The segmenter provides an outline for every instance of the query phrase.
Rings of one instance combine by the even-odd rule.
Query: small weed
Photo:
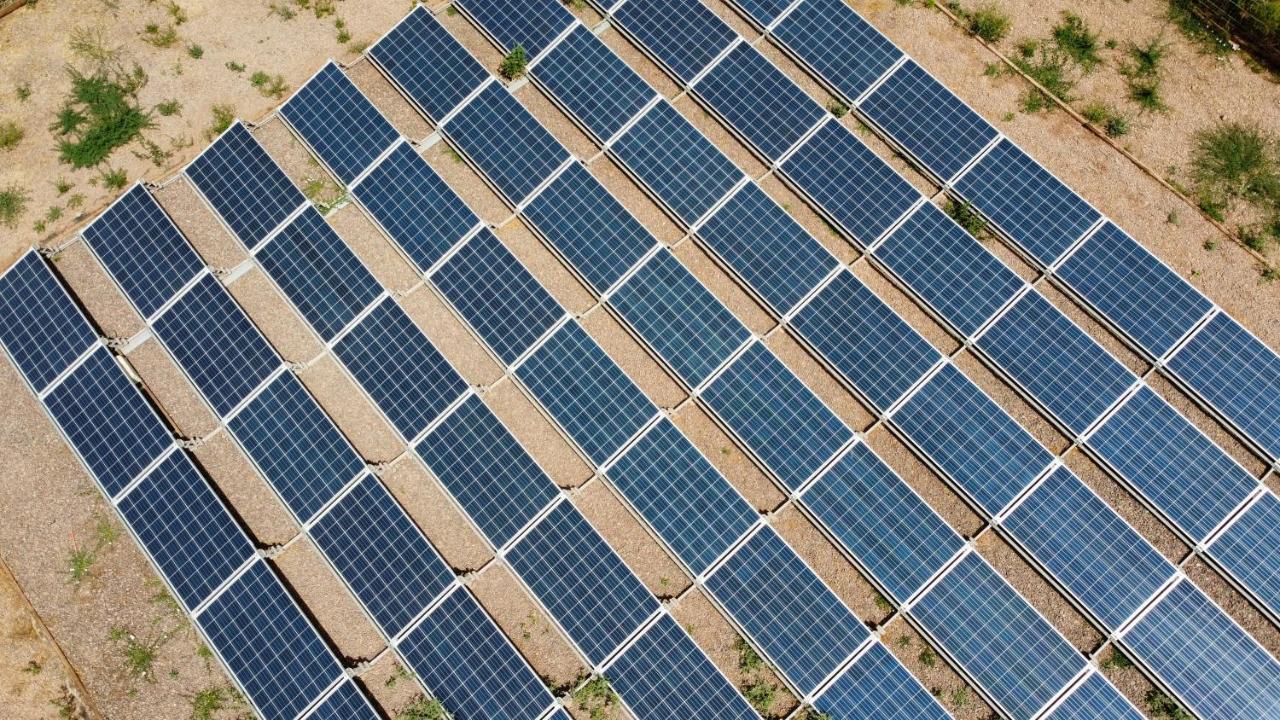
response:
[[[1087,26],[1080,16],[1072,12],[1067,11],[1062,14],[1062,20],[1052,28],[1052,37],[1056,45],[1076,64],[1087,74],[1103,61],[1098,53],[1099,46],[1097,34]]]
[[[894,644],[900,648],[904,648],[909,647],[912,643],[912,638],[906,634],[901,634],[894,639]]]
[[[89,578],[92,574],[92,567],[96,560],[96,553],[93,549],[84,547],[72,548],[68,558],[70,579],[72,583],[78,584]],[[44,222],[38,221],[39,228],[36,232],[43,232]]]
[[[1003,122],[1011,122],[1016,118],[1016,114],[1013,112],[1006,112],[1002,117]]]
[[[18,84],[15,88],[15,95],[19,102],[26,102],[31,96],[32,92],[30,84],[26,82]]]
[[[126,186],[128,181],[126,172],[122,169],[108,169],[101,174],[101,181],[104,187],[113,190],[118,190],[122,189]]]
[[[337,32],[336,39],[339,44],[344,44],[348,43],[351,39],[351,35],[349,31],[345,29],[341,29]]]
[[[588,712],[591,720],[602,720],[609,715],[610,709],[618,703],[618,696],[612,688],[609,680],[604,676],[598,676],[588,681],[572,694],[573,700],[577,703],[578,707]]]
[[[952,691],[951,696],[951,704],[953,708],[959,709],[968,707],[971,703],[971,698],[968,689],[964,687],[959,687]]]
[[[402,680],[409,680],[414,677],[412,673],[399,663],[395,663],[393,669],[392,673],[387,679],[384,684],[386,688],[393,688]]]
[[[1280,269],[1278,269],[1269,265],[1259,265],[1259,284],[1268,284],[1280,279]]]
[[[1128,118],[1111,106],[1102,102],[1095,102],[1085,107],[1081,113],[1090,123],[1102,129],[1108,136],[1113,138],[1120,137],[1128,133],[1130,129]]]
[[[182,104],[176,99],[169,99],[157,104],[155,107],[156,112],[163,117],[168,117],[181,114]]]
[[[1110,656],[1099,664],[1104,669],[1128,669],[1134,667],[1133,662],[1122,651],[1117,648],[1113,647]]]
[[[772,683],[758,681],[746,685],[742,690],[743,695],[752,706],[763,716],[768,716],[777,694],[777,686]]]
[[[185,9],[181,7],[178,3],[171,1],[167,5],[166,9],[173,21],[175,25],[182,25],[189,19]]]
[[[349,50],[356,55],[361,55],[367,50],[370,44],[367,40],[361,40],[350,45]]]
[[[178,39],[177,29],[171,25],[167,25],[162,27],[154,23],[145,26],[142,35],[143,40],[149,44],[157,48],[168,48],[174,45]]]
[[[13,229],[17,227],[17,223],[21,216],[25,213],[27,204],[29,200],[29,191],[15,183],[0,189],[0,225]]]
[[[196,656],[203,661],[207,670],[211,668],[211,663],[214,656],[210,647],[202,643],[196,648]]]
[[[1067,64],[1067,56],[1056,47],[1037,44],[1038,50],[1030,57],[1018,57],[1013,59],[1014,64],[1024,73],[1033,79],[1050,94],[1065,102],[1071,102],[1076,81],[1069,74]],[[1050,99],[1040,89],[1032,88],[1023,96],[1022,110],[1029,114],[1053,107]]]
[[[1145,112],[1162,112],[1168,108],[1164,102],[1158,79],[1132,80],[1129,86],[1129,98]]]
[[[1025,59],[1030,59],[1034,56],[1039,46],[1039,41],[1033,38],[1024,38],[1016,43],[1015,48],[1019,56]]]
[[[734,645],[739,654],[739,670],[744,673],[750,673],[755,672],[764,668],[765,664],[763,660],[753,647],[743,639],[739,638]]]
[[[981,6],[968,15],[968,29],[970,33],[990,43],[996,43],[1006,37],[1012,25],[1012,21],[1009,15],[1000,7],[991,2]]]
[[[68,210],[74,210],[79,208],[85,203],[85,195],[78,193],[72,195],[67,199],[66,206]]]
[[[952,200],[948,200],[945,211],[953,220],[972,236],[976,238],[983,234],[986,226],[985,222],[968,201],[962,203]]]
[[[23,673],[31,675],[39,675],[43,669],[41,664],[35,660],[30,660],[22,669]]]
[[[517,44],[503,59],[499,67],[499,71],[502,76],[509,80],[513,80],[523,76],[527,68],[528,60],[525,48],[521,44]]]
[[[1162,63],[1168,51],[1168,45],[1164,43],[1161,37],[1156,37],[1149,40],[1144,45],[1131,44],[1127,51],[1131,63],[1122,68],[1123,73],[1132,77],[1153,77],[1158,75]]]
[[[153,683],[155,679],[152,669],[160,644],[143,642],[125,627],[117,627],[112,629],[108,637],[111,641],[119,646],[123,657],[124,669],[128,675],[140,678]]]
[[[420,696],[398,711],[395,716],[395,720],[447,720],[447,713],[441,701]]]
[[[201,45],[192,43],[187,46],[187,55],[193,59],[202,59],[204,51]]]
[[[998,77],[1003,74],[1004,68],[999,62],[990,62],[985,65],[983,71],[983,76],[988,77]]]
[[[837,100],[833,100],[829,103],[828,108],[829,112],[836,118],[842,118],[847,115],[849,111],[849,107],[843,103]]]
[[[1255,252],[1262,253],[1266,251],[1269,244],[1269,240],[1259,227],[1253,226],[1242,226],[1237,229],[1237,233],[1242,243],[1247,247]]]
[[[74,56],[100,66],[104,66],[114,63],[119,57],[119,48],[110,46],[106,43],[102,31],[97,28],[77,28],[72,30],[68,44],[68,48]]]
[[[224,65],[227,69],[235,73],[239,74],[244,72],[246,68],[244,64],[234,61],[229,61]]]
[[[63,213],[63,208],[55,205],[56,206],[51,206],[46,210],[45,217],[46,222],[53,223],[60,219]]]
[[[918,659],[921,664],[926,667],[933,667],[937,665],[938,657],[936,653],[930,648],[926,648],[918,654]]]
[[[1233,200],[1243,200],[1253,203],[1280,207],[1280,152],[1275,139],[1257,126],[1236,122],[1224,122],[1197,133],[1191,163],[1191,174],[1203,198],[1216,206],[1224,207]]]
[[[213,121],[211,125],[206,131],[206,139],[212,139],[227,130],[233,123],[235,119],[235,111],[234,107],[228,104],[215,104],[211,110]]]
[[[190,697],[191,713],[190,720],[212,720],[219,711],[239,705],[241,701],[239,694],[233,689],[225,686],[216,686],[199,691]]]
[[[258,70],[251,74],[249,81],[251,85],[259,91],[259,93],[265,97],[274,97],[279,100],[287,91],[288,87],[284,80],[283,76],[279,74],[273,76],[263,70]]]
[[[46,228],[46,222],[42,219],[38,219],[33,224],[33,229],[37,234],[41,234],[45,232]]]
[[[446,15],[452,17],[456,16],[460,13],[454,5],[450,4],[446,9]]]
[[[0,150],[7,150],[16,146],[23,138],[25,133],[22,127],[13,121],[4,121],[0,123]]]
[[[1176,210],[1170,210],[1166,217],[1166,222],[1171,225],[1176,226],[1180,226],[1181,224],[1180,216]]]
[[[296,12],[292,8],[287,5],[283,4],[272,3],[269,7],[270,14],[278,17],[285,21],[293,20],[296,16]]]
[[[1146,707],[1152,717],[1161,720],[1193,720],[1193,716],[1186,712],[1174,699],[1157,689],[1151,689],[1145,697]]]
[[[463,162],[463,158],[456,150],[451,147],[446,147],[445,152],[453,161],[459,163]]]
[[[335,0],[314,0],[313,12],[316,19],[322,19],[336,14],[336,4]]]
[[[874,598],[874,605],[882,612],[890,612],[894,609],[892,603],[882,595],[877,593]]]
[[[1205,250],[1210,251],[1215,250],[1218,246],[1218,240],[1215,238],[1207,238],[1202,244],[1202,246]]]

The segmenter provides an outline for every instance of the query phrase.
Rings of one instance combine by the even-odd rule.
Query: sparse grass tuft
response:
[[[954,200],[948,200],[944,210],[954,221],[973,237],[979,238],[985,233],[986,223],[969,202],[960,203]]]
[[[155,108],[156,112],[161,116],[168,117],[181,114],[182,104],[176,99],[170,99],[158,103]]]
[[[1276,139],[1256,125],[1237,122],[1222,122],[1197,133],[1191,161],[1191,174],[1204,201],[1216,206],[1225,206],[1233,201],[1240,200],[1280,209],[1280,154]]]
[[[26,102],[31,97],[32,91],[30,84],[26,82],[23,82],[15,86],[15,96],[19,102]]]
[[[68,48],[73,55],[78,58],[100,66],[104,66],[116,62],[119,56],[119,48],[108,45],[100,28],[73,28],[68,43]]]
[[[1060,22],[1052,28],[1052,36],[1055,43],[1076,64],[1086,73],[1090,72],[1102,62],[1099,52],[1099,43],[1097,33],[1088,27],[1080,16],[1070,11],[1064,11]]]
[[[587,711],[591,720],[603,720],[609,713],[610,709],[616,705],[619,699],[606,676],[597,676],[584,684],[571,695],[580,709]]]
[[[990,43],[996,43],[1005,38],[1012,26],[1012,21],[1008,13],[994,3],[986,3],[967,15],[969,32]]]
[[[232,125],[235,119],[235,110],[233,106],[228,104],[216,104],[211,108],[212,123],[205,133],[206,139],[211,140],[225,131]]]
[[[176,28],[172,25],[161,26],[155,23],[149,23],[144,28],[142,35],[142,39],[149,44],[157,48],[168,48],[174,45],[178,40],[178,34]]]
[[[524,75],[527,68],[528,60],[525,48],[521,44],[517,44],[503,59],[499,67],[499,71],[502,76],[509,80],[514,80]]]
[[[1159,79],[1133,80],[1129,86],[1129,98],[1145,112],[1164,112],[1167,108],[1162,95]]]
[[[242,704],[242,700],[238,692],[228,686],[215,686],[200,691],[190,697],[191,713],[190,720],[213,720],[218,712],[225,709],[236,707]]]
[[[936,653],[930,648],[926,648],[918,654],[918,659],[921,664],[926,667],[933,667],[937,665],[938,657]]]
[[[0,122],[0,150],[8,150],[18,145],[25,135],[25,130],[13,120]]]
[[[17,227],[18,221],[26,211],[26,207],[30,196],[28,190],[17,184],[12,184],[0,189],[0,225],[13,229]]]
[[[101,174],[100,178],[104,187],[113,190],[118,190],[122,189],[126,186],[128,181],[126,172],[122,169],[108,169]]]
[[[258,90],[260,94],[266,97],[273,97],[280,100],[288,91],[288,87],[282,75],[278,74],[273,76],[263,70],[259,70],[252,73],[249,80],[250,84]]]
[[[192,43],[187,46],[187,55],[193,59],[202,59],[204,52],[203,47],[198,44]]]
[[[244,72],[246,68],[244,64],[234,61],[228,61],[225,65],[226,68],[231,71],[238,74]]]
[[[1145,697],[1146,708],[1151,716],[1159,720],[1194,720],[1193,716],[1185,711],[1174,699],[1157,689],[1151,689]]]
[[[1120,137],[1128,133],[1130,129],[1128,118],[1107,103],[1101,102],[1094,102],[1084,108],[1081,113],[1090,123],[1102,129],[1108,136],[1113,138]]]
[[[849,110],[848,106],[837,100],[833,100],[829,103],[828,108],[829,112],[836,118],[842,118],[848,114]]]
[[[1076,81],[1070,76],[1067,65],[1068,56],[1055,46],[1044,44],[1035,44],[1031,57],[1023,56],[1012,58],[1013,63],[1024,73],[1032,78],[1050,94],[1065,102],[1071,102]],[[1050,98],[1037,88],[1030,88],[1022,99],[1022,110],[1029,114],[1051,108],[1052,104]]]
[[[1126,52],[1131,62],[1122,71],[1127,75],[1138,77],[1152,77],[1158,75],[1169,48],[1162,38],[1158,36],[1141,45],[1131,44]]]
[[[447,712],[439,700],[419,696],[395,714],[395,720],[447,720]]]

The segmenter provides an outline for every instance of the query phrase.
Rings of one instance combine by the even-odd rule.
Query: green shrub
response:
[[[968,15],[968,31],[990,43],[996,43],[1005,38],[1012,26],[1012,21],[1008,14],[1001,8],[993,3],[983,5]]]
[[[6,150],[15,147],[23,138],[25,133],[22,127],[13,121],[4,121],[0,123],[0,150]]]
[[[528,60],[525,48],[519,43],[504,57],[500,65],[499,70],[500,74],[510,81],[523,76],[527,68]]]
[[[181,102],[176,99],[170,99],[156,104],[156,112],[160,115],[166,117],[176,115],[180,115],[182,106]]]
[[[192,43],[187,46],[187,54],[193,59],[202,59],[204,52],[202,46]]]
[[[211,125],[206,131],[206,138],[211,139],[227,130],[233,123],[235,119],[235,112],[234,107],[228,104],[215,104],[211,110],[213,121]]]
[[[15,183],[0,189],[0,224],[11,229],[16,228],[18,221],[25,212],[30,193],[24,188]]]
[[[1194,720],[1193,716],[1186,712],[1174,699],[1157,689],[1151,689],[1145,697],[1146,707],[1152,717],[1161,720]]]
[[[985,222],[968,201],[961,203],[949,199],[945,207],[945,212],[959,225],[972,236],[976,238],[983,234],[986,226]]]
[[[112,190],[118,190],[122,189],[126,186],[128,181],[126,172],[122,169],[111,169],[102,173],[101,180],[105,187]]]
[[[1052,36],[1055,44],[1086,72],[1090,72],[1102,62],[1098,53],[1099,45],[1097,34],[1087,26],[1079,15],[1069,11],[1064,11],[1060,22],[1053,27]]]
[[[1155,79],[1132,81],[1129,86],[1129,98],[1145,112],[1162,112],[1167,109],[1163,97],[1159,80]]]
[[[85,75],[73,68],[68,68],[72,83],[71,93],[50,129],[61,138],[58,147],[61,161],[77,168],[93,167],[107,159],[115,149],[132,141],[144,130],[152,126],[150,115],[139,107],[134,96],[145,79],[139,80],[137,70],[132,77],[110,76],[101,69],[92,75]]]
[[[1224,206],[1235,199],[1280,208],[1280,161],[1277,157],[1277,141],[1256,125],[1237,122],[1222,122],[1197,133],[1191,161],[1191,174],[1203,199],[1211,204]]]
[[[1149,39],[1144,45],[1130,44],[1127,53],[1131,63],[1123,69],[1125,74],[1136,77],[1154,77],[1158,74],[1169,47],[1160,37]]]

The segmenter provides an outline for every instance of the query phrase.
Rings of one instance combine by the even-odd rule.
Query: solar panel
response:
[[[467,389],[467,384],[400,307],[390,300],[379,305],[335,344],[334,351],[369,395],[406,439],[413,439],[437,416]]]
[[[1226,529],[1209,547],[1210,556],[1227,568],[1233,576],[1275,614],[1280,615],[1280,553],[1276,552],[1280,545],[1280,501],[1274,494],[1267,492]]]
[[[381,286],[352,250],[315,209],[309,206],[256,254],[264,270],[274,279],[284,293],[323,339],[331,340],[382,292]]]
[[[612,151],[640,180],[686,224],[693,224],[726,195],[744,176],[741,170],[691,124],[669,102],[663,101],[651,108],[611,146]],[[695,6],[683,2],[682,7]]]
[[[842,0],[804,0],[773,30],[772,34],[846,98],[852,100],[857,98],[894,65],[903,54],[897,47]]]
[[[169,300],[204,267],[203,261],[143,185],[139,182],[81,232],[85,240],[142,315],[147,318]]]
[[[783,173],[862,246],[870,245],[887,230],[920,198],[920,193],[906,180],[839,122],[827,122],[779,166]]]
[[[804,506],[900,601],[909,598],[960,550],[964,542],[932,509],[922,498],[864,444],[859,443],[804,491]]]
[[[1060,704],[1046,716],[1046,720],[1143,720],[1143,715],[1136,710],[1122,694],[1101,675],[1093,673],[1082,683]]]
[[[777,160],[820,120],[827,113],[780,69],[746,42],[736,46],[707,74],[697,82],[693,90],[769,160]]]
[[[652,257],[609,298],[609,302],[679,375],[691,387],[697,387],[738,348],[751,337],[750,331],[666,249]]]
[[[518,204],[569,158],[568,151],[510,94],[500,84],[494,83],[485,88],[448,122],[444,131],[476,165],[511,203]]]
[[[779,315],[786,314],[839,265],[838,261],[782,208],[754,183],[748,183],[698,228],[697,233],[704,243],[749,284]]]
[[[1052,455],[952,364],[947,364],[892,415],[892,423],[966,493],[989,514],[995,515],[1036,478],[1052,460]]]
[[[1124,634],[1122,642],[1147,664],[1198,716],[1236,720],[1249,720],[1280,715],[1280,664],[1224,612],[1188,580],[1179,583]]]
[[[503,546],[557,495],[557,488],[535,462],[478,397],[470,396],[419,443],[417,451],[427,466],[449,491],[495,547]]]
[[[782,539],[771,527],[765,526],[738,549],[706,579],[706,587],[777,665],[804,694],[811,693],[870,636],[865,626]]]
[[[367,51],[369,55],[432,120],[439,121],[489,78],[488,72],[447,30],[434,19],[425,7],[415,6],[405,18]]]
[[[460,588],[448,596],[398,643],[398,647],[412,669],[453,716],[459,718],[491,718],[495,720],[534,720],[549,706],[552,699],[541,681],[467,590]]]
[[[769,26],[788,6],[792,4],[790,0],[733,0],[732,4],[744,12],[762,27]]]
[[[791,325],[839,372],[858,390],[880,409],[888,409],[926,374],[942,357],[936,349],[850,272],[842,272],[814,296],[791,320]]]
[[[151,324],[154,330],[219,416],[226,415],[281,365],[282,361],[217,279],[206,274]]]
[[[246,247],[254,248],[307,200],[243,125],[237,121],[186,168],[186,175]]]
[[[1001,521],[1005,528],[1076,598],[1109,628],[1118,628],[1139,609],[1173,576],[1175,568],[1125,520],[1066,468],[1060,467],[1052,473]]]
[[[978,347],[1070,430],[1077,434],[1083,433],[1119,399],[1135,380],[1132,373],[1038,292],[1032,291],[1023,296],[977,340]]]
[[[737,33],[720,19],[706,5],[680,0],[629,0],[611,16],[679,79],[687,84],[737,38]]]
[[[1023,280],[949,217],[934,203],[925,203],[914,212],[875,249],[874,255],[943,318],[967,337],[971,337],[1002,307],[1010,300],[1024,284]]]
[[[874,643],[826,688],[814,703],[818,710],[833,718],[874,718],[878,720],[945,720],[951,717],[933,697],[883,645]]]
[[[881,128],[899,145],[918,160],[937,177],[945,181],[953,177],[978,155],[981,150],[998,136],[998,131],[913,60],[908,59],[860,104],[859,108],[870,120]]]
[[[989,694],[1013,717],[1027,720],[1063,690],[1085,666],[1085,660],[1055,629],[976,553],[970,553],[959,562],[912,607],[911,612],[926,629]]]
[[[458,5],[495,39],[504,52],[510,51],[518,45],[523,47],[530,59],[537,57],[559,34],[575,22],[575,17],[559,3],[554,0],[460,0]]]
[[[852,432],[775,356],[761,344],[756,343],[740,356],[702,392],[701,396],[728,426],[773,472],[790,489],[796,489],[830,460],[835,453],[853,437]]]
[[[398,132],[335,63],[330,61],[279,109],[281,114],[341,182],[348,185],[399,138]]]
[[[540,347],[529,356],[516,371],[517,376],[594,463],[600,465],[610,458],[656,414],[657,409],[645,395],[585,332],[575,321],[558,330]]]
[[[416,264],[420,272],[424,272],[438,261],[454,245],[481,221],[466,204],[408,144],[401,144],[367,175],[353,191],[356,197],[390,236]]]
[[[306,716],[308,720],[378,720],[380,716],[373,709],[368,700],[356,686],[354,681],[349,681],[341,684],[335,692]]]
[[[668,720],[672,718],[715,718],[723,720],[754,720],[758,717],[732,684],[725,678],[693,641],[669,615],[662,615],[606,671],[613,687],[639,720]]]
[[[264,561],[256,562],[199,615],[198,622],[249,698],[266,718],[294,718],[343,675],[342,668],[331,651]]]
[[[1274,391],[1280,384],[1280,356],[1224,313],[1219,313],[1168,361],[1168,367],[1197,393],[1263,448],[1273,458],[1280,457],[1280,394]]]
[[[18,367],[37,392],[41,391],[96,342],[97,336],[81,312],[37,253],[31,250],[0,276],[0,342]]]
[[[991,151],[955,182],[954,189],[1014,241],[1020,247],[1041,264],[1050,265],[1101,217],[1098,212],[1008,139],[1002,139]]]
[[[256,553],[254,546],[184,452],[175,451],[158,464],[134,489],[119,501],[117,508],[171,584],[182,603],[189,609],[194,609]]]
[[[657,601],[583,516],[567,501],[559,504],[544,517],[506,553],[505,559],[593,664],[602,662],[642,625],[659,607]]]
[[[609,479],[694,574],[701,574],[734,543],[756,521],[757,513],[715,468],[669,420],[664,419],[629,448],[608,470]]]
[[[646,81],[616,55],[587,28],[578,25],[535,66],[533,73],[538,82],[544,86],[601,142],[610,138],[644,107],[656,94]]]
[[[512,363],[563,317],[565,312],[551,295],[489,229],[485,228],[470,239],[432,275],[432,280],[439,290],[505,364]]]
[[[1205,539],[1257,486],[1257,480],[1209,439],[1154,391],[1144,387],[1129,399],[1088,438],[1088,445],[1156,507],[1169,517],[1188,535],[1197,541]]]

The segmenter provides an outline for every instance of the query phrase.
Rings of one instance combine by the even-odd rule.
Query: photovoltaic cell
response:
[[[424,6],[415,6],[405,18],[367,51],[369,55],[433,121],[439,121],[490,76],[483,66],[433,18]]]
[[[1267,492],[1223,532],[1209,547],[1209,554],[1226,568],[1265,605],[1275,614],[1280,615],[1280,546],[1280,501],[1272,492]]]
[[[378,720],[380,716],[375,712],[367,699],[356,686],[353,680],[344,683],[321,704],[305,717],[309,720]]]
[[[227,414],[281,365],[279,357],[217,279],[212,275],[205,275],[151,324],[153,329],[220,416]]]
[[[1051,712],[1046,716],[1046,720],[1143,720],[1143,715],[1136,710],[1120,692],[1098,673],[1093,673]]]
[[[504,52],[509,52],[518,45],[523,47],[530,59],[537,57],[559,34],[573,23],[575,18],[563,5],[553,0],[460,0],[459,5],[469,15],[488,33],[493,36]]]
[[[1052,455],[952,364],[947,364],[912,396],[892,417],[892,422],[927,456],[989,514],[996,514],[1037,477],[1052,460]]]
[[[593,664],[603,662],[659,608],[657,601],[581,514],[568,502],[562,502],[544,517],[506,553],[506,560]]]
[[[1085,666],[1085,659],[1030,605],[976,553],[969,553],[957,564],[912,607],[912,614],[983,688],[1016,720],[1029,720],[1042,707],[1062,691]]]
[[[643,78],[628,66],[588,29],[579,24],[532,69],[534,77],[543,85],[601,142],[609,139],[628,121],[637,114],[656,93]]]
[[[788,0],[733,0],[732,4],[746,13],[762,27],[769,25],[792,3]]]
[[[859,443],[804,491],[804,504],[849,551],[900,601],[909,598],[963,546],[964,542],[932,509],[922,498],[864,444]]]
[[[477,396],[470,396],[420,442],[417,451],[429,469],[444,485],[495,546],[503,546],[557,495],[557,488],[535,462]]]
[[[48,267],[35,251],[30,251],[0,276],[0,341],[17,366],[37,392],[43,390],[97,340],[97,335]]]
[[[203,262],[145,187],[139,182],[82,231],[85,240],[142,315],[147,318],[169,300],[204,267]]]
[[[825,689],[815,702],[816,709],[834,718],[874,718],[878,720],[946,720],[951,717],[933,697],[883,645],[875,643]]]
[[[678,79],[687,84],[737,38],[737,33],[720,19],[706,5],[678,0],[628,0],[612,17],[631,35],[670,70]]]
[[[850,101],[858,98],[902,56],[902,52],[890,41],[842,0],[805,0],[774,29],[773,35]]]
[[[237,122],[195,159],[186,169],[187,176],[247,248],[255,247],[274,229],[307,201],[275,162],[250,134],[243,124]]]
[[[609,302],[679,375],[691,387],[698,386],[750,337],[750,331],[667,250],[662,250],[648,261],[609,298]]]
[[[780,165],[782,172],[863,246],[871,244],[911,207],[920,197],[920,193],[844,126],[837,122],[827,122]]]
[[[612,151],[640,180],[686,224],[694,223],[723,198],[732,187],[744,177],[743,172],[678,112],[669,102],[663,101],[651,108],[611,146]],[[680,7],[704,7],[683,2]],[[622,9],[632,6],[630,2]]]
[[[294,718],[342,676],[342,667],[265,562],[257,562],[201,613],[197,621],[256,707],[268,718]]]
[[[335,63],[330,61],[279,110],[282,116],[344,184],[349,184],[399,138],[398,132]]]

